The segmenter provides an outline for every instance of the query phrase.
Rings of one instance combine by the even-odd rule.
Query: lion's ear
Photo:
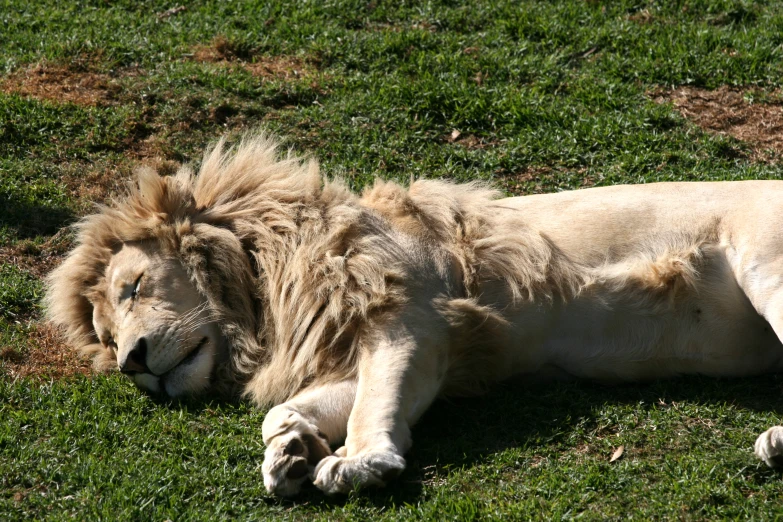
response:
[[[230,230],[203,223],[193,225],[193,234],[187,236],[182,239],[180,249],[181,258],[200,292],[214,299],[218,299],[235,311],[234,315],[254,324],[256,315],[252,299],[255,282],[251,262],[238,237]]]

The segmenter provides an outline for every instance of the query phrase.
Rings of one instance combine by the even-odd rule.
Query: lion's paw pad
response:
[[[281,496],[292,496],[298,493],[302,485],[312,473],[317,463],[330,453],[328,444],[323,436],[316,431],[313,433],[301,428],[276,437],[269,441],[262,467],[264,485],[268,492]]]
[[[315,470],[315,477],[314,484],[327,494],[348,493],[355,489],[371,486],[383,486],[389,481],[398,476],[405,469],[405,461],[403,457],[391,452],[370,452],[351,457],[329,456],[322,460]]]

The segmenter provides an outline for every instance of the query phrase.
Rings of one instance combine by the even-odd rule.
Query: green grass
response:
[[[781,177],[779,161],[756,162],[748,144],[699,130],[668,105],[652,102],[649,92],[684,85],[753,87],[756,103],[774,100],[783,80],[783,6],[778,2],[724,1],[394,2],[376,0],[319,2],[189,2],[183,12],[159,17],[176,2],[34,2],[7,0],[0,9],[0,78],[16,78],[38,63],[103,78],[112,85],[105,102],[91,106],[28,97],[0,88],[0,342],[17,355],[28,349],[27,333],[38,316],[41,281],[2,252],[22,252],[28,263],[45,262],[62,252],[63,237],[52,234],[89,208],[84,189],[103,170],[122,181],[150,152],[172,162],[198,161],[203,146],[223,134],[262,127],[287,138],[287,145],[321,158],[324,171],[360,189],[377,176],[405,181],[412,177],[488,180],[513,193],[634,182]],[[783,478],[759,465],[750,452],[756,434],[779,421],[781,383],[775,378],[733,381],[691,379],[630,388],[602,388],[584,384],[559,384],[550,389],[502,388],[481,399],[440,404],[415,431],[409,470],[389,489],[335,501],[310,491],[294,502],[271,499],[262,489],[260,424],[264,415],[246,405],[157,404],[118,377],[75,378],[42,384],[41,379],[13,379],[0,360],[0,512],[10,518],[258,519],[267,516],[308,519],[622,518],[758,518],[782,516]],[[300,76],[252,75],[249,67],[274,59],[305,65]],[[226,63],[198,62],[193,55],[218,40]],[[448,139],[454,129],[484,145],[472,148]],[[612,449],[621,444],[627,448],[622,460],[608,464]]]
[[[0,478],[0,511],[10,518],[59,518],[176,520],[285,518],[303,520],[367,519],[380,520],[442,519],[619,518],[693,517],[703,519],[780,516],[781,475],[753,459],[750,449],[754,436],[776,420],[782,383],[778,377],[731,381],[692,378],[637,387],[607,388],[575,383],[545,387],[501,386],[486,398],[438,403],[414,431],[415,446],[408,456],[409,467],[393,487],[330,500],[310,487],[295,501],[274,500],[265,493],[259,472],[264,449],[259,435],[264,414],[245,404],[161,404],[138,392],[129,381],[117,376],[61,381],[45,384],[0,382]],[[622,444],[627,449],[619,461],[608,463],[614,448]]]
[[[7,320],[16,318],[22,313],[34,310],[38,301],[42,295],[42,285],[35,277],[11,264],[0,264],[0,298],[0,318]]]

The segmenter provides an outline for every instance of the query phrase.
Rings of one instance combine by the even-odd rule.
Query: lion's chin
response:
[[[203,394],[210,386],[215,360],[215,352],[214,343],[210,342],[204,345],[194,357],[180,364],[159,377],[149,373],[138,373],[131,376],[135,384],[141,389],[154,394],[174,398],[178,398]]]
[[[138,387],[143,390],[155,394],[161,393],[160,377],[146,373],[137,373],[130,377]]]

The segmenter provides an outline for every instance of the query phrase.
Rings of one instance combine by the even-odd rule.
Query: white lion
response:
[[[380,181],[358,198],[343,183],[323,180],[314,161],[278,157],[272,140],[255,136],[228,153],[221,143],[206,155],[197,177],[188,168],[169,178],[144,170],[127,196],[77,224],[78,245],[48,279],[47,316],[62,327],[70,343],[93,357],[97,368],[117,366],[141,388],[174,397],[217,391],[242,393],[260,405],[274,405],[262,425],[266,454],[262,469],[268,491],[293,496],[308,477],[326,493],[343,493],[357,487],[385,484],[405,468],[404,454],[411,445],[410,428],[437,396],[474,394],[491,382],[522,374],[556,373],[605,381],[639,381],[692,373],[720,376],[748,375],[781,370],[783,322],[783,182],[680,183],[622,186],[504,199],[482,186],[418,180],[408,188]],[[771,466],[783,453],[783,428],[776,426],[759,437],[755,453]]]

